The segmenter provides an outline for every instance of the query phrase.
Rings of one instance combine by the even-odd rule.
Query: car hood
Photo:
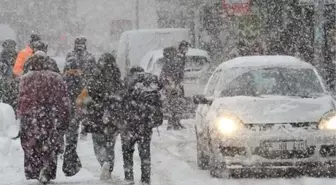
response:
[[[208,116],[219,116],[219,115],[227,112],[233,114],[239,118],[245,123],[255,124],[276,123],[284,123],[307,122],[318,122],[324,114],[334,109],[334,102],[331,96],[326,96],[315,98],[285,97],[287,96],[274,96],[252,97],[239,96],[237,97],[219,98],[214,101],[212,105]]]

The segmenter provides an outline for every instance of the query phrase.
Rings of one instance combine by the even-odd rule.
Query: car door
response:
[[[212,105],[201,105],[203,104],[199,105],[196,111],[196,132],[201,136],[205,134],[206,134],[208,128],[208,124],[206,120],[206,116],[211,106]],[[204,91],[204,94],[206,98],[213,98],[216,87],[220,80],[220,71],[216,71],[210,78],[208,82]]]

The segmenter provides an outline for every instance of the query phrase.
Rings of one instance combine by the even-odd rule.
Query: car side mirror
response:
[[[214,100],[210,99],[207,98],[203,95],[195,95],[194,94],[193,99],[194,104],[204,104],[211,105],[213,101]]]

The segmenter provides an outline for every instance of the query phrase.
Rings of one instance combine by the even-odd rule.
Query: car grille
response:
[[[298,158],[296,159],[304,158],[308,158],[315,154],[315,146],[311,146],[305,151],[273,151],[265,150],[264,148],[260,147],[255,148],[254,152],[252,153],[255,155],[261,156],[261,157],[269,159],[287,159]]]
[[[323,157],[335,157],[336,155],[336,145],[322,145],[319,152],[321,153],[319,154]]]
[[[257,124],[245,124],[245,127],[250,130],[255,131],[261,131],[276,130],[282,128],[294,129],[295,128],[302,128],[308,130],[316,130],[318,127],[318,123],[316,122],[300,122],[296,123],[275,123]]]

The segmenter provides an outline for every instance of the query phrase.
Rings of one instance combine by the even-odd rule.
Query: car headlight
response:
[[[218,117],[215,122],[216,126],[216,129],[218,129],[220,133],[224,134],[226,135],[231,134],[243,128],[243,124],[241,120],[238,118],[234,116],[230,115],[223,115],[219,117]]]
[[[323,116],[319,123],[318,128],[321,130],[336,130],[336,112],[334,111],[332,111],[328,113]]]

